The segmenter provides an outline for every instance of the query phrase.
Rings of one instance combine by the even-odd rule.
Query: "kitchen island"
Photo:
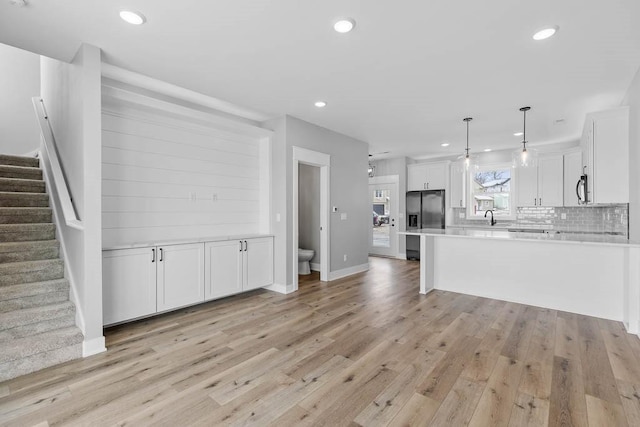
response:
[[[566,233],[557,234],[512,232],[505,230],[423,229],[403,232],[399,234],[420,236],[421,263],[420,274],[420,293],[424,294],[437,289],[508,301],[582,314],[624,322],[625,326],[630,333],[640,333],[640,244],[619,236]]]

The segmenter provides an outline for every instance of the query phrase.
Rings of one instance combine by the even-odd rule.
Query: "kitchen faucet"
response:
[[[487,217],[487,213],[491,213],[491,217],[489,222],[491,226],[493,226],[495,225],[497,221],[495,221],[493,213],[493,210],[486,210],[484,215],[485,219]]]

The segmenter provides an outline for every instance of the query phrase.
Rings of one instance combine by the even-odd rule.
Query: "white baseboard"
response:
[[[263,288],[265,289],[279,293],[284,294],[288,294],[294,292],[291,288],[293,287],[288,287],[285,285],[275,283],[271,285]]]
[[[637,324],[637,322],[630,322],[632,323],[623,322],[624,326],[628,334],[634,334],[640,336],[640,324]]]
[[[321,271],[321,264],[319,263],[310,263],[310,269],[313,271]]]
[[[105,346],[105,340],[104,336],[103,336],[92,339],[83,341],[82,346],[82,353],[83,357],[87,357],[93,355],[103,352],[107,350]]]
[[[398,253],[397,257],[395,258],[399,259],[404,260],[408,259],[406,257],[406,253]]]
[[[369,263],[363,264],[335,271],[329,272],[328,277],[329,281],[338,279],[369,270]]]

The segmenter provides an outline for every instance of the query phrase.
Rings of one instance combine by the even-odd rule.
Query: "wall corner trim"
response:
[[[91,356],[100,353],[104,352],[107,350],[105,346],[105,336],[101,336],[95,338],[83,341],[82,346],[82,356],[85,357]]]

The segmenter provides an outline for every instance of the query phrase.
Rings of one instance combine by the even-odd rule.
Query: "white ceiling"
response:
[[[28,7],[13,7],[8,0],[0,0],[0,42],[69,62],[82,41],[102,48],[106,62],[275,116],[288,114],[368,142],[372,153],[391,151],[386,157],[408,155],[416,158],[463,152],[465,133],[462,117],[471,116],[471,151],[517,147],[519,139],[512,134],[522,128],[520,106],[531,105],[527,135],[532,144],[575,140],[581,132],[585,112],[618,106],[640,65],[640,0],[456,0],[357,0],[302,1],[298,0],[117,0],[28,0]],[[122,7],[142,11],[149,21],[143,26],[132,26],[121,21],[117,13]],[[340,35],[332,30],[332,22],[343,15],[356,19],[355,31]],[[561,27],[556,37],[540,42],[532,41],[534,31],[549,24]],[[329,105],[322,110],[312,106],[315,100],[326,100]],[[446,150],[439,145],[444,139],[452,143]]]

